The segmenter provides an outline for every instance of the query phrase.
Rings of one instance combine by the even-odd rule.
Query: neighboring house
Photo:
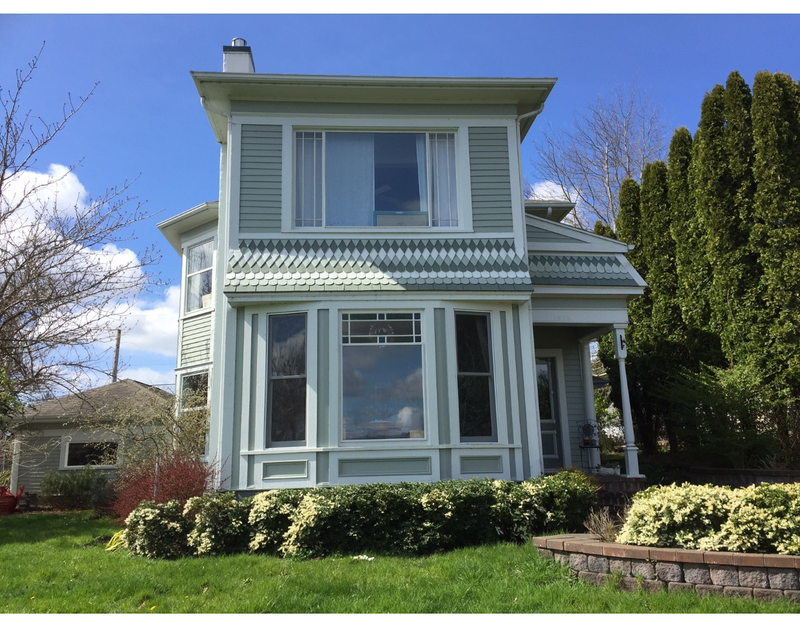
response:
[[[627,300],[642,293],[645,283],[625,258],[629,246],[559,223],[574,205],[524,200],[520,146],[554,85],[556,79],[355,77],[255,74],[250,48],[240,39],[224,49],[224,72],[192,74],[221,152],[220,201],[208,202],[160,223],[160,229],[183,260],[177,379],[179,389],[210,382],[211,426],[208,456],[221,465],[223,485],[234,490],[483,477],[519,480],[570,466],[593,468],[598,465],[598,450],[582,448],[585,421],[595,420],[589,342],[615,330],[624,378],[624,330],[627,325]],[[626,409],[627,470],[639,475],[630,409]]]
[[[15,432],[11,490],[15,490],[23,484],[30,494],[38,493],[45,474],[49,472],[80,469],[87,465],[104,471],[108,480],[116,477],[120,457],[118,451],[121,439],[110,432],[86,424],[87,417],[122,404],[135,408],[135,404],[144,404],[153,399],[170,400],[172,396],[161,389],[133,380],[125,379],[77,394],[45,401],[26,409],[24,422]]]

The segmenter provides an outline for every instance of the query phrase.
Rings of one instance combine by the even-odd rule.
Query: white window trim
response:
[[[506,311],[507,323],[511,311],[508,307],[488,304],[480,305],[459,304],[446,306],[446,333],[449,338],[447,346],[447,358],[448,374],[450,378],[449,389],[451,444],[455,447],[489,447],[509,445],[508,417],[502,415],[511,406],[506,403],[505,386],[505,375],[512,370],[505,370],[501,363],[503,354],[501,315],[500,311]],[[489,315],[489,326],[491,345],[490,353],[491,357],[494,405],[494,422],[496,430],[496,440],[490,441],[486,440],[462,441],[460,434],[460,421],[458,387],[458,366],[456,346],[456,332],[455,317],[456,313],[477,314]]]
[[[282,234],[296,237],[299,232],[315,237],[339,237],[343,234],[357,233],[367,235],[424,234],[445,237],[449,235],[473,232],[468,127],[487,124],[486,118],[470,123],[467,119],[451,117],[417,116],[410,117],[380,116],[375,115],[356,118],[350,115],[332,116],[277,116],[266,119],[248,118],[247,124],[282,124],[283,133],[282,160]],[[460,224],[456,227],[327,227],[295,227],[295,135],[296,131],[338,131],[454,133],[455,137],[458,218]],[[259,237],[251,233],[248,238]],[[501,121],[507,123],[505,118]]]
[[[68,448],[71,443],[99,443],[112,442],[117,443],[117,460],[115,464],[105,465],[88,465],[91,469],[102,470],[116,470],[121,464],[121,449],[122,441],[117,437],[108,433],[101,433],[74,432],[61,436],[60,451],[59,470],[66,470],[70,471],[83,469],[86,465],[67,466],[68,452]]]
[[[181,298],[180,303],[180,318],[193,317],[214,311],[217,292],[216,271],[217,266],[216,263],[218,247],[216,237],[212,230],[186,238],[182,240]],[[188,281],[189,276],[188,267],[188,255],[189,249],[210,241],[212,244],[211,278],[212,284],[212,288],[210,301],[210,305],[206,307],[202,306],[197,309],[187,311]]]
[[[371,308],[353,308],[341,307],[336,310],[336,324],[335,333],[337,353],[335,360],[336,374],[335,373],[337,393],[336,400],[337,405],[335,423],[338,429],[337,435],[330,438],[338,438],[340,447],[352,448],[362,445],[369,447],[390,444],[420,444],[429,445],[431,441],[431,426],[437,422],[431,417],[430,402],[428,397],[429,387],[435,383],[429,382],[427,375],[431,369],[435,369],[428,360],[428,353],[433,351],[432,341],[433,337],[432,326],[426,331],[426,324],[433,324],[433,312],[426,314],[424,309],[417,306],[387,308],[387,304],[383,303]],[[422,375],[423,437],[409,438],[363,439],[344,439],[344,419],[343,365],[342,320],[342,314],[377,313],[395,313],[420,313],[421,342],[409,344],[420,346],[423,370]],[[334,424],[333,417],[330,424]]]

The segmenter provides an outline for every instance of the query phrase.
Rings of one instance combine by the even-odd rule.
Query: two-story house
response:
[[[599,452],[585,439],[595,418],[589,344],[596,336],[615,329],[624,373],[624,329],[627,325],[626,300],[641,293],[645,284],[625,258],[628,246],[559,223],[572,205],[524,201],[520,147],[556,81],[549,78],[431,78],[276,75],[255,73],[250,48],[239,38],[224,48],[224,71],[192,73],[221,152],[220,197],[160,223],[159,228],[183,259],[177,378],[179,391],[209,385],[210,411],[209,457],[221,465],[223,486],[235,490],[482,477],[519,480],[564,467],[597,467]],[[639,475],[629,409],[625,412],[628,474]]]

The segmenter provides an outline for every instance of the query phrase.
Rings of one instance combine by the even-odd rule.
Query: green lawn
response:
[[[103,541],[116,530],[108,519],[93,519],[86,513],[0,516],[0,613],[89,612],[149,613],[190,612],[402,613],[507,612],[511,613],[642,612],[692,613],[711,612],[800,612],[800,608],[783,601],[770,604],[741,599],[699,598],[692,593],[624,593],[609,587],[595,588],[571,578],[566,570],[541,558],[532,546],[496,545],[419,558],[376,557],[372,562],[344,557],[319,560],[295,561],[248,555],[168,561],[152,561],[131,556],[125,551],[105,552]]]

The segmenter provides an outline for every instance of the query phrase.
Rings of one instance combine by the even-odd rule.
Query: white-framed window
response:
[[[459,226],[456,168],[456,136],[455,132],[387,131],[295,131],[294,227],[455,227]]]
[[[213,240],[210,239],[189,247],[186,252],[186,281],[185,312],[189,312],[213,306],[212,294],[213,284],[213,257],[214,245]]]
[[[60,469],[81,469],[88,465],[94,468],[105,469],[116,468],[119,462],[119,440],[93,434],[77,432],[61,438]]]
[[[423,379],[423,342],[420,312],[346,312],[341,314],[341,343],[342,441],[369,440],[425,439],[425,429]]]
[[[201,409],[205,409],[208,417],[208,407],[210,380],[209,370],[203,370],[201,371],[184,373],[180,378],[179,394],[180,404],[180,410],[182,414],[197,412]],[[209,422],[206,420],[203,443],[203,451],[204,455],[208,455],[209,451]]]
[[[267,446],[297,446],[306,444],[307,380],[307,313],[269,315],[268,362],[267,422]]]
[[[461,442],[494,442],[498,440],[495,404],[490,325],[490,315],[486,313],[455,312],[457,376],[460,438]]]

